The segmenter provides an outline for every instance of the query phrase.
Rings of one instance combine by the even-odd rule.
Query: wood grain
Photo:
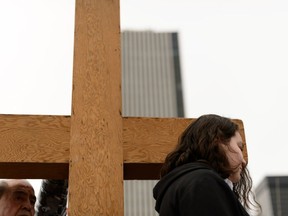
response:
[[[70,122],[70,117],[66,116],[44,116],[22,115],[0,115],[0,150],[2,153],[0,156],[0,162],[18,162],[61,163],[68,163],[69,161]]]
[[[57,179],[67,178],[68,170],[63,172],[69,161],[70,118],[67,116],[50,116],[0,115],[0,151],[6,153],[0,155],[0,178],[26,178],[36,176],[35,172],[37,172],[37,176],[43,178],[47,177]],[[175,147],[179,136],[182,132],[194,119],[174,118],[148,118],[126,117],[122,119],[123,127],[124,179],[158,179],[158,175],[157,170],[167,154]],[[240,127],[240,131],[245,144],[244,153],[244,157],[248,160],[243,122],[240,120],[233,119]],[[58,163],[53,169],[47,169],[48,163]],[[26,165],[19,168],[19,162]],[[34,167],[37,163],[37,170],[29,167]],[[139,168],[137,170],[137,164],[139,164]],[[19,169],[23,172],[15,171]]]
[[[70,154],[69,173],[69,215],[75,216],[92,215],[124,215],[123,178],[123,156],[122,133],[121,100],[120,31],[119,0],[76,0],[76,11],[74,53],[73,86],[71,126]]]

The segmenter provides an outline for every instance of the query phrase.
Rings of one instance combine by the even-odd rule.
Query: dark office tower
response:
[[[147,31],[136,32],[134,31],[124,31],[122,34],[121,44],[122,56],[122,92],[123,116],[148,117],[184,117],[183,100],[181,78],[178,38],[178,33],[162,33]],[[154,208],[155,203],[152,194],[152,190],[157,181],[153,180],[150,181],[125,181],[124,186],[125,196],[124,194],[125,216],[152,216],[157,214]]]
[[[288,176],[272,176],[268,177],[265,177],[265,178],[257,187],[255,191],[256,195],[256,197],[262,207],[262,213],[258,215],[261,216],[287,216],[288,214]]]

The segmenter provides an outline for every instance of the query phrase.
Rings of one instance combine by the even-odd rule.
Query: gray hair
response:
[[[8,184],[6,180],[0,180],[0,199],[1,199],[3,195],[8,189]]]

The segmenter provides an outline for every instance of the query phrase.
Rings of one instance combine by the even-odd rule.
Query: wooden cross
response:
[[[121,89],[119,0],[76,0],[75,40],[74,49],[72,116],[1,115],[0,116],[0,178],[67,179],[69,176],[69,216],[98,215],[124,215],[123,192],[123,179],[157,179],[160,167],[167,153],[173,149],[180,134],[193,119],[175,118],[123,118],[121,114]],[[240,125],[241,133],[245,143],[243,124],[241,120],[233,120]],[[246,148],[244,154],[247,160],[247,153]]]

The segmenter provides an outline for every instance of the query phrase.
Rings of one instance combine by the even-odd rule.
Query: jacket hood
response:
[[[210,169],[211,171],[211,167],[207,164],[203,162],[195,162],[191,163],[188,163],[176,168],[170,172],[161,179],[160,180],[153,189],[153,196],[156,201],[156,203],[155,210],[159,212],[162,201],[163,198],[167,190],[171,184],[179,178],[187,173],[200,169]]]

